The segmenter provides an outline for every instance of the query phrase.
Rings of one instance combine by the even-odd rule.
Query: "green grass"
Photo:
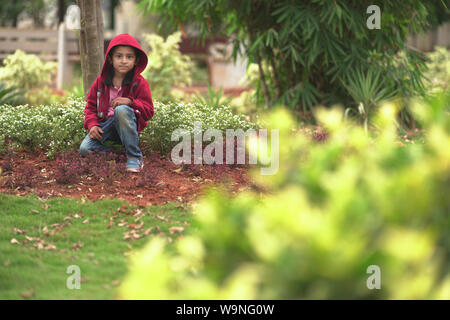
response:
[[[114,299],[117,286],[126,275],[129,256],[144,245],[153,237],[160,236],[172,239],[167,250],[171,250],[178,237],[189,232],[189,225],[192,215],[179,203],[172,203],[161,206],[154,206],[143,208],[135,207],[118,200],[103,200],[94,202],[61,198],[55,198],[43,201],[33,196],[20,197],[0,194],[0,299],[22,299],[22,295],[33,292],[31,299]],[[78,265],[81,271],[81,289],[68,289],[66,283],[69,276],[66,272],[69,265]],[[137,231],[141,234],[150,227],[155,227],[149,235],[133,241],[123,239],[124,233],[130,231],[128,225],[133,223],[137,225],[142,222],[145,224]],[[26,236],[44,240],[46,245],[54,245],[57,249],[51,250],[33,248],[37,241],[27,241]],[[185,228],[184,232],[171,234],[168,229],[175,226]],[[142,210],[142,217],[135,223],[136,216],[131,216],[138,210]],[[26,231],[23,235],[15,233],[14,228]],[[52,224],[66,225],[58,231]],[[108,224],[112,216],[115,224],[108,229]],[[128,208],[117,212],[118,208],[125,204]],[[10,243],[14,237],[19,244]],[[126,222],[125,226],[117,226],[121,222]],[[81,248],[77,248],[77,243],[82,243]]]

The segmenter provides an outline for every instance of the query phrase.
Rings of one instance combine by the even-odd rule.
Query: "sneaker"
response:
[[[144,165],[143,161],[142,159],[134,158],[128,158],[126,165],[126,171],[131,172],[140,172]]]

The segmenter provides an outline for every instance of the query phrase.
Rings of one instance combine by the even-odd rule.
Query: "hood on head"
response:
[[[105,79],[107,75],[110,68],[112,68],[112,64],[110,64],[107,57],[113,47],[120,45],[125,46],[130,46],[135,48],[140,51],[140,55],[139,60],[135,68],[134,77],[142,73],[146,67],[148,62],[148,58],[145,52],[141,48],[138,42],[135,38],[130,35],[125,33],[126,34],[121,34],[113,38],[110,42],[106,51],[105,55],[105,59],[101,74],[101,78]]]

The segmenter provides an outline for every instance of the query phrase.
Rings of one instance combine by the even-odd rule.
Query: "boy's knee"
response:
[[[83,157],[84,157],[89,153],[89,149],[85,146],[81,145],[79,151],[80,155]]]
[[[85,140],[81,143],[79,150],[79,152],[82,157],[84,157],[91,151],[89,147],[88,142],[87,144]]]
[[[119,123],[124,123],[128,121],[133,119],[134,113],[133,109],[127,105],[119,105],[121,106],[117,106],[114,111],[114,115],[115,119],[119,121]]]
[[[132,114],[133,110],[132,108],[127,105],[118,105],[114,110],[115,117],[116,116],[127,116]]]

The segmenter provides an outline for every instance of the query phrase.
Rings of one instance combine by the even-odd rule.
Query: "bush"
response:
[[[157,101],[154,106],[155,110],[155,114],[148,126],[142,133],[141,140],[149,144],[153,150],[157,150],[163,154],[167,154],[173,147],[179,143],[178,141],[171,141],[172,132],[178,129],[186,129],[193,138],[194,122],[199,121],[202,125],[202,130],[213,128],[223,131],[227,129],[235,129],[242,128],[244,131],[250,128],[257,128],[256,124],[246,121],[243,115],[234,115],[230,107],[223,105],[219,106],[205,105],[196,103],[188,104],[177,102],[170,102],[166,104]]]
[[[15,105],[26,102],[25,101],[25,99],[23,95],[26,91],[25,89],[18,89],[15,85],[7,87],[6,83],[0,82],[0,105],[6,104]]]
[[[52,75],[56,70],[57,63],[53,62],[44,62],[35,55],[31,54],[27,54],[21,50],[17,50],[14,54],[8,56],[4,61],[4,67],[0,68],[0,81],[5,81],[20,88],[28,89],[37,88],[41,88],[49,84]]]
[[[83,127],[85,101],[81,98],[70,98],[67,105],[56,104],[47,106],[33,107],[26,105],[14,107],[7,105],[0,106],[0,142],[4,150],[5,137],[10,139],[14,143],[31,150],[38,148],[46,151],[48,156],[52,157],[58,153],[78,150],[79,147],[87,132]],[[198,104],[168,103],[155,102],[155,115],[141,135],[140,140],[150,145],[152,150],[167,154],[177,142],[171,142],[171,136],[173,131],[178,128],[182,128],[193,131],[195,121],[201,121],[203,129],[214,128],[221,130],[241,128],[245,130],[256,125],[243,120],[243,116],[234,115],[229,108],[225,106],[215,107]]]
[[[449,115],[450,95],[427,103],[415,103],[413,110],[427,132],[426,144],[396,145],[395,109],[393,105],[384,105],[375,118],[381,131],[377,137],[367,136],[362,128],[343,121],[343,110],[318,110],[316,115],[329,134],[328,139],[321,144],[315,144],[302,135],[291,136],[293,122],[285,110],[272,114],[270,127],[279,129],[280,167],[277,174],[263,177],[256,171],[254,177],[268,192],[264,198],[258,192],[246,191],[231,199],[223,190],[213,190],[194,206],[193,235],[185,237],[178,242],[174,251],[166,250],[163,239],[153,238],[142,251],[133,256],[130,271],[120,289],[120,298],[133,299],[363,299],[371,298],[388,299],[447,299],[450,288],[449,254],[450,250],[449,184],[450,174],[450,119]],[[381,268],[381,290],[370,290],[365,286],[369,276],[367,270],[372,264]]]
[[[434,51],[428,54],[428,58],[431,60],[428,64],[429,69],[426,71],[425,76],[429,81],[427,84],[428,88],[428,92],[432,92],[434,93],[444,91],[450,91],[450,51],[443,47],[436,47]]]
[[[35,55],[31,54],[27,54],[21,50],[17,50],[14,54],[8,56],[4,61],[5,66],[0,68],[0,81],[5,81],[10,86],[14,86],[21,89],[26,89],[25,95],[26,103],[33,105],[61,103],[67,98],[63,95],[54,94],[50,88],[48,88],[56,71],[57,62],[44,62]]]
[[[173,86],[181,86],[190,85],[192,81],[192,74],[194,65],[189,56],[182,54],[179,50],[179,44],[181,40],[181,32],[176,32],[169,36],[165,42],[161,36],[154,34],[145,34],[144,36],[146,41],[151,48],[148,58],[149,61],[146,70],[141,74],[150,82],[153,97],[155,97],[159,100],[166,102],[172,98],[171,90]]]
[[[36,107],[32,107],[28,105],[23,105],[12,108],[8,105],[0,106],[0,136],[7,137],[19,146],[34,150],[38,148],[46,150],[48,155],[52,157],[55,153],[71,150],[78,148],[86,133],[83,127],[85,102],[81,99],[69,99],[68,105],[53,105]]]

